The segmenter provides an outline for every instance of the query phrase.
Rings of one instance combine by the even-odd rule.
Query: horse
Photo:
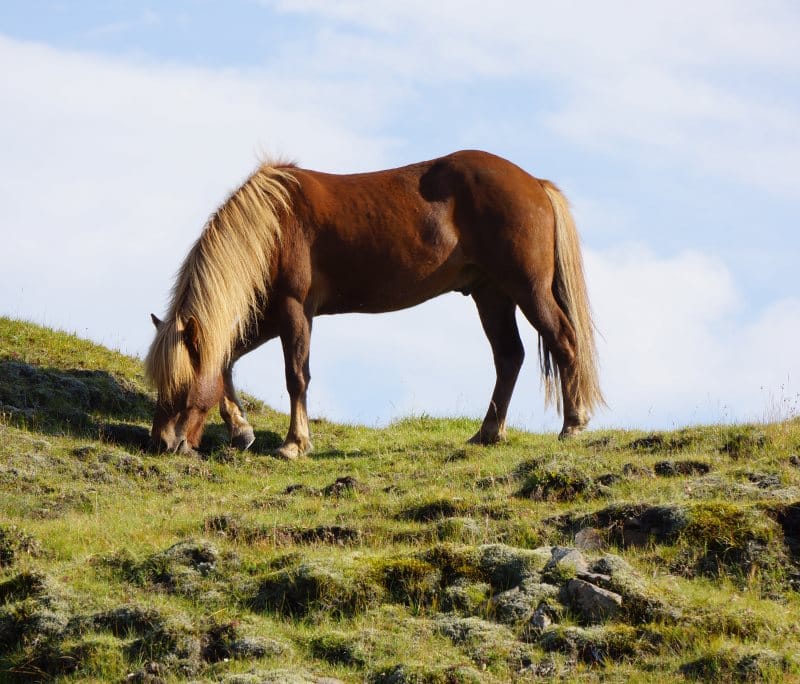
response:
[[[157,450],[186,453],[198,448],[207,414],[217,403],[234,447],[246,450],[256,439],[232,382],[232,368],[237,359],[275,337],[281,338],[290,406],[289,431],[275,455],[292,460],[312,450],[306,399],[310,379],[309,356],[313,317],[352,312],[377,313],[401,310],[454,290],[472,297],[492,351],[497,378],[486,415],[470,443],[484,445],[506,440],[506,413],[525,354],[515,316],[517,306],[539,335],[538,352],[546,406],[554,403],[563,416],[562,439],[583,431],[594,411],[605,402],[599,384],[596,347],[577,231],[564,194],[551,182],[533,177],[509,161],[483,151],[465,150],[432,160],[378,172],[339,175],[309,170],[290,163],[263,162],[209,219],[178,271],[165,320],[151,316],[157,330],[145,360],[145,373],[158,393],[150,439]]]

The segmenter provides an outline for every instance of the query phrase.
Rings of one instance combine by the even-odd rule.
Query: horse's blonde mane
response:
[[[183,341],[183,332],[188,320],[193,317],[197,324],[197,347],[199,368],[221,370],[229,362],[235,343],[245,339],[257,313],[266,302],[270,285],[270,272],[275,252],[281,241],[280,216],[291,212],[288,186],[297,182],[288,165],[264,163],[232,194],[208,220],[201,235],[190,250],[177,275],[167,316],[160,325],[145,360],[146,375],[157,389],[162,400],[168,403],[191,383],[195,372],[187,346]]]

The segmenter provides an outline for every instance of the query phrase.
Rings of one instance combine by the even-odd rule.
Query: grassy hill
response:
[[[288,420],[252,398],[247,404],[258,440],[247,454],[230,450],[218,416],[208,428],[200,456],[155,456],[144,452],[152,403],[139,362],[69,335],[0,317],[0,680],[158,681],[443,683],[545,680],[590,681],[800,681],[800,423],[695,427],[660,433],[595,431],[563,444],[553,436],[511,432],[509,443],[488,449],[464,445],[477,421],[410,418],[380,430],[313,421],[315,453],[293,464],[269,456]]]

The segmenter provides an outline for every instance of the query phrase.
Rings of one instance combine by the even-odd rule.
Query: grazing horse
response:
[[[524,356],[515,316],[517,306],[539,334],[539,356],[547,403],[555,402],[564,419],[561,437],[584,430],[592,411],[604,403],[598,380],[595,344],[577,233],[565,198],[552,182],[536,179],[509,161],[481,151],[461,151],[444,157],[391,170],[345,175],[322,173],[286,164],[262,164],[211,217],[178,272],[168,313],[163,322],[153,316],[157,331],[145,361],[146,373],[159,393],[151,435],[156,448],[185,453],[198,446],[207,414],[217,402],[235,447],[247,448],[255,439],[232,383],[232,367],[238,358],[274,337],[281,338],[291,410],[289,431],[277,454],[291,460],[311,450],[306,404],[312,319],[318,315],[358,312],[375,313],[405,309],[452,290],[472,296],[493,353],[497,379],[486,416],[471,442],[485,445],[505,439],[507,409]]]

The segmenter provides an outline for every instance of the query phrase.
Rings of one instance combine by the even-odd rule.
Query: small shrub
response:
[[[418,557],[439,569],[441,573],[443,585],[449,585],[461,579],[472,580],[482,579],[483,574],[478,566],[478,556],[473,548],[453,544],[443,543],[432,547],[420,553]]]
[[[439,633],[450,638],[455,645],[462,647],[473,661],[480,666],[485,667],[508,660],[517,643],[513,633],[506,627],[475,617],[448,616],[442,616],[436,620],[436,628]]]
[[[32,536],[25,533],[12,524],[11,526],[0,526],[0,568],[11,566],[15,561],[21,552],[33,556],[41,555],[41,548],[39,542]]]
[[[249,602],[252,608],[259,610],[267,610],[290,616],[305,616],[312,612],[321,611],[338,617],[355,615],[376,604],[383,591],[367,576],[349,576],[333,568],[313,563],[304,563],[297,567],[270,573],[260,581],[256,594]]]
[[[399,518],[419,522],[429,522],[444,518],[453,517],[459,515],[463,510],[463,506],[460,502],[456,502],[446,499],[435,499],[430,501],[408,506],[400,511]]]
[[[694,505],[688,511],[686,526],[682,529],[679,542],[688,558],[695,558],[694,568],[700,573],[713,575],[726,574],[735,578],[747,578],[759,569],[767,569],[773,576],[785,563],[785,554],[782,544],[777,543],[781,536],[780,528],[771,518],[758,510],[724,502],[709,502]]]
[[[368,684],[479,684],[486,680],[483,675],[470,667],[460,665],[437,669],[432,669],[422,666],[416,666],[405,664],[398,664],[391,667],[376,671],[370,674],[367,679]]]
[[[680,669],[681,673],[690,678],[707,682],[744,682],[783,681],[787,672],[793,668],[789,660],[771,651],[736,648],[729,648],[716,650],[683,665]]]
[[[437,568],[428,562],[417,558],[402,558],[383,561],[379,564],[379,574],[389,596],[401,603],[412,606],[418,607],[431,605],[436,601],[441,584],[442,574]]]
[[[623,625],[600,627],[572,627],[552,626],[543,631],[537,644],[545,651],[555,651],[575,656],[589,665],[604,665],[608,661],[628,660],[652,649],[652,645],[642,640],[641,635],[636,629]]]
[[[456,517],[442,519],[436,526],[437,537],[442,541],[450,541],[466,543],[475,543],[480,537],[482,533],[482,529],[479,523],[471,518]]]
[[[356,667],[363,667],[366,663],[366,656],[361,645],[349,635],[337,632],[319,635],[312,638],[309,644],[309,651],[313,657],[324,660],[332,664],[344,665]]]
[[[16,575],[5,581],[0,584],[0,603],[5,603],[22,600],[31,597],[35,597],[43,595],[47,589],[49,584],[49,579],[43,574],[35,572],[24,572]]]
[[[554,470],[537,469],[527,475],[519,491],[519,496],[540,501],[570,501],[580,496],[589,497],[597,493],[596,488],[592,480],[580,471],[573,468]]]
[[[733,426],[728,428],[724,435],[719,451],[726,454],[735,460],[752,457],[757,450],[761,449],[767,445],[767,436],[760,430],[751,426]]]
[[[502,591],[518,585],[524,580],[530,578],[535,578],[550,558],[549,550],[543,551],[520,549],[500,544],[482,545],[478,550],[477,567],[480,571],[482,578],[489,582],[496,591]]]

